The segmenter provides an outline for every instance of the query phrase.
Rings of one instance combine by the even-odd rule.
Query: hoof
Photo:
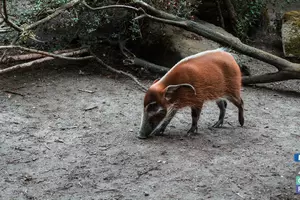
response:
[[[210,128],[219,128],[223,126],[223,120],[217,122]]]
[[[239,121],[241,127],[243,127],[244,123],[244,118],[241,118]]]
[[[155,136],[163,136],[164,134],[164,128],[163,130],[159,130],[153,131],[150,135],[150,136],[154,135]]]
[[[141,136],[140,135],[136,136],[137,138],[142,139],[146,139],[148,137],[144,136]]]
[[[162,132],[157,132],[153,134],[156,136],[163,136],[165,134]]]
[[[190,136],[192,134],[197,134],[198,129],[197,126],[192,126],[187,133],[187,136]]]

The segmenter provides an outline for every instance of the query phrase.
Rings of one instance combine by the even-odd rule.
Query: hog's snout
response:
[[[137,135],[138,138],[141,139],[146,139],[150,134],[153,130],[153,128],[149,121],[148,117],[146,116],[148,115],[143,114],[140,127],[139,131]]]

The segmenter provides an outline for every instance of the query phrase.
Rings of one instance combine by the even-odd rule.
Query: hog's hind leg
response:
[[[226,100],[222,99],[218,99],[216,102],[216,103],[220,110],[219,118],[217,122],[211,127],[216,128],[217,128],[222,126],[224,122],[224,119],[226,110],[227,104]]]

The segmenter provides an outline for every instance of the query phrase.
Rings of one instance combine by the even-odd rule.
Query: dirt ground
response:
[[[245,104],[245,127],[239,127],[237,119],[237,110],[232,104],[228,106],[224,128],[214,129],[209,128],[217,119],[219,111],[214,102],[206,103],[200,119],[198,134],[189,138],[184,136],[191,124],[190,109],[185,109],[179,112],[166,131],[166,136],[154,137],[147,140],[140,140],[135,137],[139,127],[142,108],[143,94],[131,80],[97,72],[89,68],[82,69],[80,73],[78,68],[69,67],[65,69],[40,69],[0,78],[0,191],[0,199],[172,199],[196,199],[235,200],[248,199],[265,200],[300,199],[300,195],[295,195],[295,180],[296,168],[300,166],[293,161],[293,154],[300,151],[299,115],[300,111],[300,92],[279,92],[264,88],[245,87],[242,93]],[[148,86],[151,80],[142,82]],[[299,88],[299,82],[292,82]],[[12,94],[7,91],[24,95]]]

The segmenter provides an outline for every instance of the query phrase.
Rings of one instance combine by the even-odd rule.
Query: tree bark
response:
[[[28,62],[20,64],[15,65],[4,69],[0,70],[0,75],[17,70],[27,68],[37,64],[43,63],[43,62],[55,59],[55,57],[46,57],[40,54],[38,54],[42,56],[42,58]],[[68,59],[68,56],[72,56],[81,55],[89,52],[88,51],[87,49],[80,49],[82,50],[71,51],[73,52],[68,52],[60,54],[60,56],[62,56],[66,59]],[[90,57],[80,57],[75,60],[85,60],[93,58],[94,57],[88,56]],[[70,58],[70,60],[72,59],[74,58]],[[37,55],[35,54],[34,54],[32,55]]]
[[[140,58],[134,57],[135,58],[126,59],[122,62],[126,65],[133,65],[140,66],[153,72],[160,74],[164,74],[169,71],[169,68],[152,63]]]
[[[292,79],[300,79],[300,64],[290,62],[282,58],[243,43],[237,38],[232,36],[228,36],[221,33],[222,32],[217,32],[209,28],[206,23],[200,21],[196,22],[188,20],[183,19],[168,13],[156,9],[144,2],[139,0],[134,0],[135,4],[141,7],[145,10],[152,15],[147,14],[143,14],[139,19],[143,17],[151,19],[155,21],[179,27],[202,36],[219,43],[245,55],[255,58],[264,62],[272,65],[278,69],[281,73],[275,76],[275,81],[286,80],[291,78],[291,73],[293,74]],[[261,79],[260,80],[261,76],[253,76],[245,79],[244,84],[250,84],[255,83],[255,81],[263,80],[272,81],[271,79]],[[252,81],[248,81],[251,79]]]

